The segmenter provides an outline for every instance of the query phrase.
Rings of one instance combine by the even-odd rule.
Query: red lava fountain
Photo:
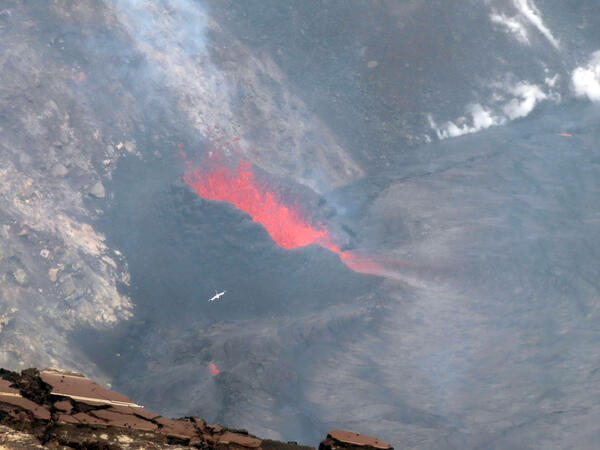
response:
[[[213,200],[226,201],[231,203],[251,216],[253,220],[261,224],[280,247],[291,249],[315,243],[333,252],[337,253],[345,264],[353,270],[368,273],[377,273],[377,265],[364,256],[360,256],[348,251],[342,251],[332,242],[325,225],[319,224],[315,226],[300,213],[298,208],[285,204],[278,195],[254,177],[249,161],[240,160],[235,170],[231,170],[224,164],[209,163],[209,168],[194,168],[188,161],[188,169],[184,179],[187,184],[193,187],[201,197]]]

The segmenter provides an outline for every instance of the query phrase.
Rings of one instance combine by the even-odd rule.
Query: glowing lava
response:
[[[211,372],[211,373],[216,374],[220,373],[220,371],[216,366],[214,363],[210,363],[209,367]]]
[[[326,227],[322,225],[315,227],[300,214],[297,209],[284,204],[276,193],[270,191],[255,178],[249,162],[241,160],[234,172],[226,168],[215,168],[211,170],[193,169],[188,170],[184,181],[192,186],[201,197],[213,200],[227,201],[249,214],[253,220],[263,225],[273,239],[279,246],[290,249],[316,243],[337,253],[342,253],[330,240]]]
[[[184,179],[187,184],[193,187],[200,196],[208,199],[229,202],[250,215],[254,221],[259,223],[263,226],[278,245],[287,249],[291,249],[315,243],[339,255],[342,261],[350,268],[355,271],[376,274],[379,270],[379,266],[368,257],[358,255],[348,251],[343,251],[337,246],[333,244],[325,225],[321,224],[314,225],[301,214],[297,208],[285,204],[278,195],[254,177],[249,161],[240,160],[235,170],[229,169],[226,164],[218,161],[220,157],[216,160],[209,163],[207,168],[194,168],[188,161],[188,169]]]

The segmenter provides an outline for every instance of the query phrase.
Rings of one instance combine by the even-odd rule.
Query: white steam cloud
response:
[[[572,74],[572,82],[576,95],[580,97],[586,97],[592,101],[600,102],[600,51],[598,51],[593,54],[591,59],[585,67],[577,67]]]
[[[545,84],[551,88],[555,87],[555,86],[557,82],[560,78],[560,75],[558,74],[553,75],[555,76],[549,77],[550,76],[545,77]]]
[[[535,107],[538,101],[545,100],[548,96],[536,85],[530,84],[525,82],[521,82],[512,88],[512,94],[516,96],[504,106],[503,110],[506,115],[511,120],[527,116]]]
[[[497,100],[495,105],[486,107],[479,104],[470,105],[469,109],[470,121],[465,117],[461,117],[454,121],[448,121],[439,127],[432,117],[428,116],[430,126],[436,133],[439,139],[454,137],[476,132],[494,126],[504,124],[509,121],[527,116],[532,112],[540,101],[550,99],[559,100],[560,96],[550,93],[546,93],[537,85],[522,81],[512,85],[507,84],[499,85],[501,91],[512,96],[507,102],[505,96],[495,93],[491,98]]]
[[[532,0],[513,0],[513,4],[519,14],[513,17],[508,16],[494,11],[489,15],[492,22],[503,27],[521,43],[526,44],[530,44],[529,35],[526,26],[529,25],[534,27],[550,42],[552,46],[558,49],[560,45],[558,40],[554,36],[548,27],[544,23],[540,12]]]
[[[497,124],[501,123],[502,119],[493,116],[490,110],[487,110],[479,104],[470,105],[470,112],[472,125],[466,124],[466,118],[462,117],[457,120],[458,124],[450,121],[445,123],[442,127],[438,127],[431,116],[428,117],[431,126],[436,132],[439,139],[443,139],[451,137],[455,137],[466,134],[473,133]]]
[[[541,34],[545,36],[548,41],[556,48],[559,49],[559,42],[544,23],[540,12],[533,2],[529,0],[513,0],[514,5],[520,12],[532,25],[536,27]]]
[[[529,44],[529,40],[526,28],[522,23],[515,18],[496,13],[490,14],[490,19],[495,23],[504,26],[510,33],[514,35],[517,40],[525,44]]]

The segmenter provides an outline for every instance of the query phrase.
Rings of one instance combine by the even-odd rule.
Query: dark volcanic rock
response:
[[[52,403],[49,397],[52,391],[52,386],[44,382],[37,369],[31,368],[22,371],[20,375],[15,372],[8,371],[4,369],[0,369],[0,379],[11,382],[10,387],[18,389],[21,396],[34,402],[39,404],[43,404],[47,405]]]
[[[202,419],[195,417],[168,419],[150,411],[123,395],[104,388],[80,374],[53,369],[46,369],[40,372],[36,369],[27,369],[19,373],[0,369],[0,448],[105,449],[136,448],[156,449],[169,448],[307,450],[315,448],[300,445],[259,438],[246,431],[208,424]],[[348,432],[332,431],[321,445],[323,449],[353,448],[368,449],[392,449],[390,446],[370,437]]]

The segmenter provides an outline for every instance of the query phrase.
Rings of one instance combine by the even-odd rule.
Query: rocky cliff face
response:
[[[80,374],[53,369],[42,370],[27,369],[19,373],[0,369],[0,448],[104,449],[135,448],[157,449],[168,448],[306,450],[315,449],[292,442],[287,443],[258,438],[247,431],[207,424],[204,420],[196,417],[169,419],[152,412],[123,395],[104,388]],[[325,450],[348,449],[378,449],[393,450],[389,445],[367,436],[337,430],[331,432],[319,448]]]
[[[96,60],[87,57],[77,41],[102,26],[102,15],[97,16],[99,22],[56,4],[49,8],[17,1],[3,2],[0,21],[4,45],[0,57],[3,75],[0,85],[0,188],[2,295],[0,310],[1,359],[6,367],[26,367],[35,364],[60,365],[82,369],[89,364],[80,356],[68,350],[67,333],[83,323],[93,327],[108,326],[131,316],[132,304],[128,297],[119,293],[116,286],[129,281],[126,265],[119,261],[119,252],[108,248],[102,235],[89,223],[98,215],[100,203],[106,195],[103,184],[121,155],[137,153],[131,137],[132,111],[126,114],[128,97],[122,85],[112,84],[111,92],[125,101],[112,103],[110,125],[92,111],[101,105],[89,102],[92,92],[88,70],[96,64]],[[78,20],[86,20],[85,30],[74,27]],[[66,20],[67,28],[57,25]]]

